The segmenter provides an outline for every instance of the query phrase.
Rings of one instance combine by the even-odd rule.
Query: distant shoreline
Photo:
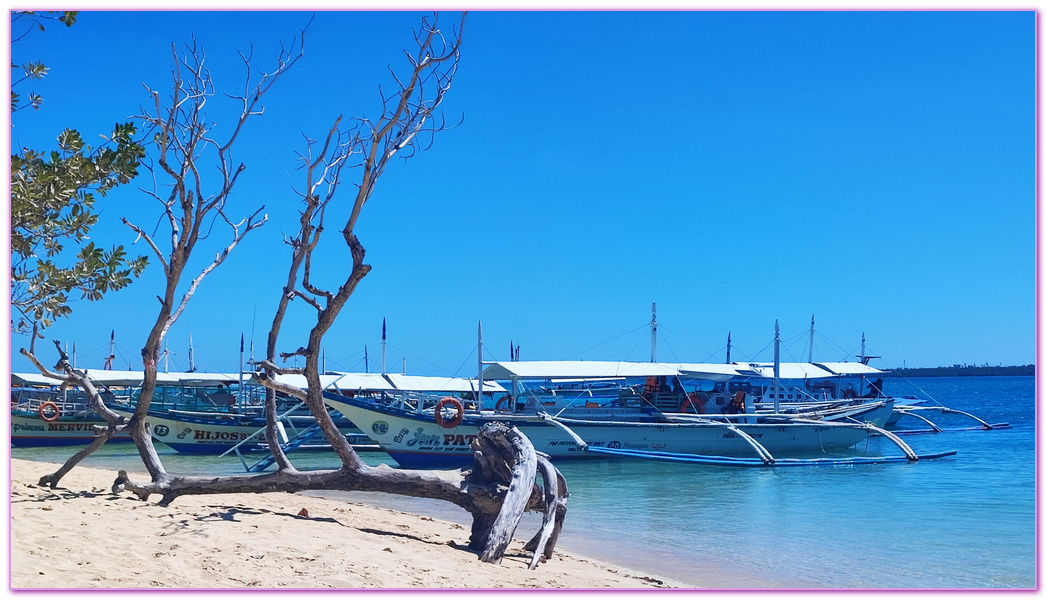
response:
[[[962,366],[956,365],[948,367],[912,368],[894,369],[885,373],[885,377],[908,377],[971,376],[1035,376],[1035,364],[1018,366]]]

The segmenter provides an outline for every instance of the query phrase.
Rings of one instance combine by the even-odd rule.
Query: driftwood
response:
[[[561,473],[552,464],[548,455],[538,453],[538,466],[545,482],[545,492],[544,496],[545,510],[541,530],[525,545],[524,550],[534,552],[529,568],[534,570],[539,562],[552,557],[553,551],[566,516],[568,492],[566,482]]]
[[[350,467],[333,470],[303,472],[291,469],[256,475],[214,477],[200,476],[167,476],[148,482],[135,482],[122,470],[113,485],[114,493],[129,491],[145,502],[153,495],[161,495],[160,506],[167,506],[180,496],[233,493],[297,492],[307,490],[334,490],[373,491],[448,501],[470,512],[474,520],[468,547],[479,553],[482,561],[496,564],[500,562],[525,511],[542,510],[547,515],[556,515],[555,532],[562,524],[567,504],[557,489],[565,489],[561,475],[544,457],[540,459],[529,440],[517,430],[500,423],[491,423],[482,427],[474,444],[474,465],[470,468],[455,470],[402,470],[387,465]],[[534,568],[541,557],[551,557],[557,539],[549,535],[554,529],[549,518],[530,544],[538,548],[530,568]],[[543,495],[534,482],[538,464],[543,464],[547,492]]]

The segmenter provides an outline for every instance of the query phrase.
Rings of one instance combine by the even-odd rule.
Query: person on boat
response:
[[[648,376],[645,382],[642,397],[649,402],[653,400],[654,394],[658,392],[659,388],[658,378],[655,376]]]
[[[658,393],[671,393],[672,389],[668,383],[665,376],[660,376],[658,379]]]
[[[217,406],[217,403],[207,394],[205,390],[197,388],[194,395],[195,399],[204,401],[209,404],[213,406]]]
[[[672,392],[676,394],[684,394],[685,392],[681,381],[678,376],[674,376],[673,383]]]
[[[217,391],[211,396],[211,399],[217,406],[226,408],[231,412],[233,412],[235,408],[235,397],[227,389],[223,384],[219,384]]]
[[[883,382],[881,378],[874,381],[870,382],[868,391],[864,397],[869,398],[878,398],[883,395],[882,388]]]
[[[744,414],[745,412],[744,401],[745,395],[743,391],[738,391],[728,405],[724,407],[722,413],[731,415],[738,414]]]

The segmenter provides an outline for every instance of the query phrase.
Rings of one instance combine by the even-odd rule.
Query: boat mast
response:
[[[868,360],[866,357],[866,341],[864,332],[863,331],[861,342],[861,353],[859,357],[862,363],[863,364],[867,364]]]
[[[381,365],[381,374],[384,376],[386,373],[386,321],[383,317],[382,336],[382,342]]]
[[[726,364],[731,364],[731,349],[732,343],[731,336],[731,332],[728,333],[727,343],[726,360]]]
[[[243,376],[244,370],[244,336],[242,332],[241,336],[240,347],[239,367],[238,396],[241,403],[243,402],[244,394],[244,380]]]
[[[115,343],[115,330],[111,330],[111,335],[109,347],[109,355],[105,359],[103,367],[103,370],[112,370],[112,362],[115,357],[115,353],[114,349]]]
[[[365,351],[364,355],[365,363],[365,373],[369,373],[368,366],[368,352],[366,344],[365,347]]]
[[[482,409],[483,397],[482,391],[483,387],[483,353],[482,330],[482,320],[478,324],[478,371],[476,405],[478,409]]]
[[[813,364],[813,350],[815,330],[814,327],[815,317],[812,313],[810,333],[809,349],[809,353],[808,362]]]
[[[195,372],[194,352],[191,334],[189,334],[189,349],[188,353],[189,367],[189,372]]]
[[[779,383],[780,361],[780,347],[779,324],[776,318],[775,326],[774,349],[773,380],[774,406],[775,415],[779,413]]]
[[[651,362],[653,363],[657,362],[656,353],[656,338],[657,332],[656,309],[656,303],[652,300],[652,313],[650,329],[651,329]]]

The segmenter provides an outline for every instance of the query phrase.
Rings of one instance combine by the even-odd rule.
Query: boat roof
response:
[[[815,364],[838,375],[872,375],[886,373],[884,371],[859,362],[820,362]]]
[[[227,384],[239,382],[239,373],[162,373],[157,373],[157,385],[176,385],[197,386]],[[91,380],[97,384],[107,386],[140,386],[144,379],[144,372],[140,371],[109,370],[103,369],[85,369],[86,373]],[[12,384],[23,385],[60,385],[61,381],[47,377],[38,373],[12,373],[11,378]],[[245,373],[245,380],[250,377]]]
[[[484,380],[538,379],[599,379],[654,376],[674,376],[680,373],[676,366],[659,363],[646,363],[603,361],[512,361],[508,362],[493,362],[484,370]]]
[[[319,376],[322,389],[328,389],[332,387],[337,387],[340,389],[362,389],[352,384],[356,382],[346,381],[344,387],[342,384],[342,374],[325,374]],[[308,387],[307,379],[304,375],[298,374],[276,374],[275,379],[278,383],[295,387],[300,389],[304,389]],[[253,374],[249,382],[258,385],[263,385]],[[363,389],[373,389],[364,387]]]
[[[681,376],[717,381],[724,381],[741,376],[747,377],[760,376],[758,372],[754,371],[749,365],[734,363],[727,364],[723,363],[679,363],[674,365],[678,370]]]
[[[834,377],[835,374],[813,363],[779,363],[779,379],[813,379]],[[746,366],[758,376],[764,378],[774,378],[774,367],[773,363],[748,363]]]
[[[447,377],[419,376],[412,376],[397,374],[386,374],[386,378],[397,390],[404,391],[433,392],[446,392],[453,393],[476,391],[476,383],[474,379]],[[493,381],[485,379],[483,385],[483,392],[488,393],[506,392],[505,388]]]

